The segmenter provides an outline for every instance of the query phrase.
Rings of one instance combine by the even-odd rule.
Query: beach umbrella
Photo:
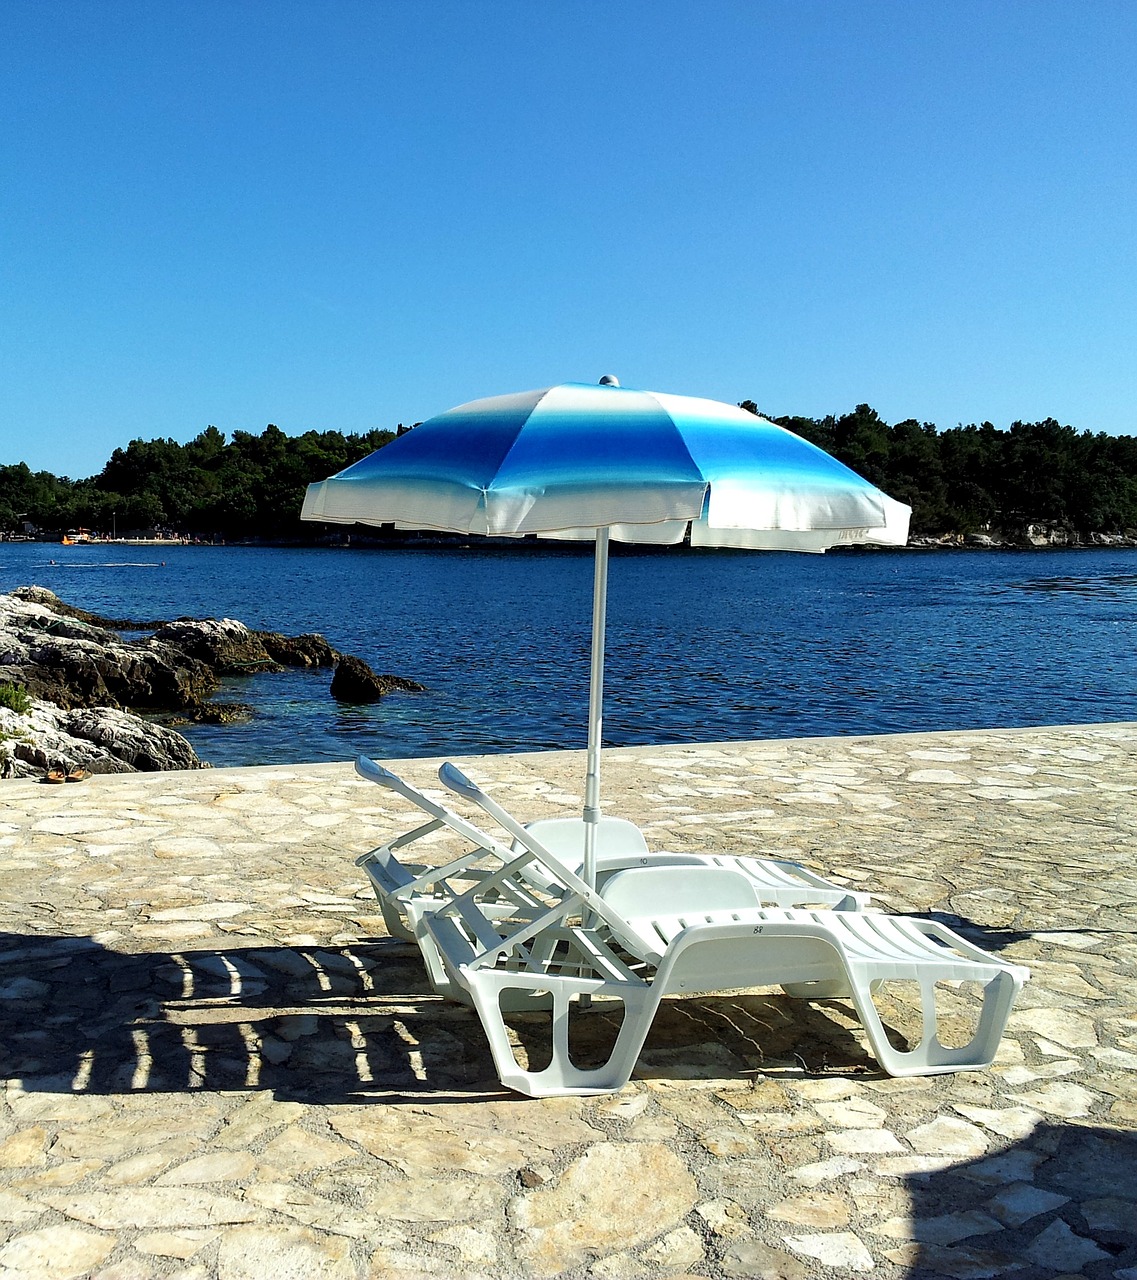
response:
[[[594,884],[595,824],[600,820],[600,765],[607,572],[609,541],[663,545],[689,540],[692,546],[821,552],[832,546],[868,543],[902,546],[907,539],[910,510],[804,439],[742,408],[712,400],[623,388],[609,375],[597,385],[571,384],[472,401],[427,420],[336,475],[308,486],[301,518],[330,523],[360,523],[476,535],[590,540],[595,542],[592,645],[585,805],[584,878]]]

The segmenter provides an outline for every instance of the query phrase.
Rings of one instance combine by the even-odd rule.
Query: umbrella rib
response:
[[[525,415],[519,422],[513,437],[498,461],[493,474],[480,488],[483,509],[487,508],[489,494],[495,482],[519,437],[537,409],[546,398],[553,388],[547,388],[533,404]]]

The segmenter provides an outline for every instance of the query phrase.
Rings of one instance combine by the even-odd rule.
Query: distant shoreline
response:
[[[398,550],[483,550],[507,552],[539,544],[544,550],[569,554],[591,552],[592,542],[584,540],[574,542],[555,539],[490,537],[479,535],[413,533],[394,535],[354,532],[308,538],[252,537],[223,540],[194,537],[164,538],[103,538],[65,543],[52,539],[0,535],[0,544],[57,547],[66,552],[94,550],[105,547],[284,548]],[[847,554],[877,554],[881,552],[1111,550],[1137,549],[1137,536],[1131,534],[1091,533],[1084,539],[1064,528],[1014,536],[952,533],[913,535],[904,546],[835,546],[829,550]],[[613,554],[649,551],[656,554],[693,550],[684,543],[662,546],[644,543],[612,543]],[[750,553],[746,548],[694,548],[700,555],[708,550]]]

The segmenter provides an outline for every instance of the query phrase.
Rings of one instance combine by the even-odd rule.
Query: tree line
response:
[[[0,529],[12,530],[27,522],[49,532],[85,528],[109,535],[161,529],[176,533],[225,540],[311,535],[313,526],[300,524],[299,513],[306,484],[337,472],[395,438],[395,431],[381,430],[345,435],[337,431],[310,431],[292,438],[271,423],[260,435],[235,430],[230,440],[212,425],[184,446],[169,438],[131,441],[125,448],[116,448],[99,475],[75,481],[46,472],[32,472],[24,463],[0,467]]]
[[[1012,534],[1032,523],[1056,523],[1081,533],[1137,530],[1137,437],[1079,431],[1050,419],[998,429],[988,422],[942,430],[912,418],[889,426],[869,405],[859,405],[850,413],[817,418],[786,416],[771,419],[815,443],[897,499],[913,506],[913,533],[966,533],[991,528]],[[313,430],[292,438],[271,423],[260,435],[235,430],[230,439],[212,425],[184,446],[171,439],[134,440],[115,451],[99,474],[79,481],[31,470],[23,463],[0,466],[0,530],[17,531],[25,521],[47,532],[83,528],[121,535],[159,528],[186,535],[229,540],[311,538],[319,531],[298,518],[306,484],[333,474],[396,437],[395,431],[377,430],[357,434]],[[753,400],[741,405],[757,413]]]
[[[851,413],[819,419],[789,416],[770,419],[815,443],[889,494],[913,507],[912,530],[916,534],[967,533],[990,528],[1012,534],[1034,523],[1053,523],[1081,533],[1120,533],[1137,529],[1137,436],[1084,432],[1050,419],[1037,422],[1014,422],[1008,430],[996,429],[989,421],[939,431],[934,424],[908,419],[890,426],[870,406],[859,404]]]

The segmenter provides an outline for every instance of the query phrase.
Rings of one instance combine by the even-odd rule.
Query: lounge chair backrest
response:
[[[684,911],[703,913],[724,910],[735,910],[760,907],[762,902],[753,879],[733,869],[698,866],[671,865],[665,866],[633,868],[617,872],[606,880],[603,891],[604,900],[609,909],[626,917],[672,915],[680,902]]]
[[[524,825],[527,832],[577,874],[582,873],[585,850],[585,823],[581,817],[540,819]],[[642,831],[633,823],[625,819],[603,816],[596,822],[596,846],[610,860],[649,859],[649,849]],[[535,883],[541,883],[544,878],[538,864],[529,871]],[[524,846],[515,838],[513,848],[519,852]],[[550,879],[543,887],[552,888],[554,883]]]
[[[511,855],[511,849],[487,835],[461,816],[432,800],[425,794],[404,781],[395,774],[367,757],[359,756],[355,763],[356,771],[362,776],[400,795],[427,813],[438,822],[446,825],[475,845],[508,861]]]
[[[585,823],[580,817],[541,819],[525,825],[526,829],[538,838],[541,844],[570,867],[578,868],[583,865],[585,832]],[[615,857],[635,856],[648,853],[649,849],[642,831],[633,823],[625,819],[603,816],[597,824],[597,845],[602,847],[606,856]]]
[[[515,844],[528,851],[528,865],[521,873],[530,883],[561,897],[567,910],[577,903],[587,907],[596,921],[602,921],[617,938],[651,964],[659,963],[663,951],[646,942],[641,932],[628,925],[623,913],[609,906],[600,893],[546,849],[533,833],[514,818],[452,764],[446,763],[439,770],[439,778],[447,787],[481,807],[513,837]],[[526,855],[518,854],[518,866]]]
[[[477,804],[487,813],[513,838],[515,845],[512,851],[516,857],[525,858],[525,853],[517,854],[517,845],[541,865],[550,881],[562,892],[575,895],[594,908],[599,901],[599,894],[543,844],[540,839],[482,791],[478,786],[451,763],[444,763],[438,771],[439,778],[447,788]]]

